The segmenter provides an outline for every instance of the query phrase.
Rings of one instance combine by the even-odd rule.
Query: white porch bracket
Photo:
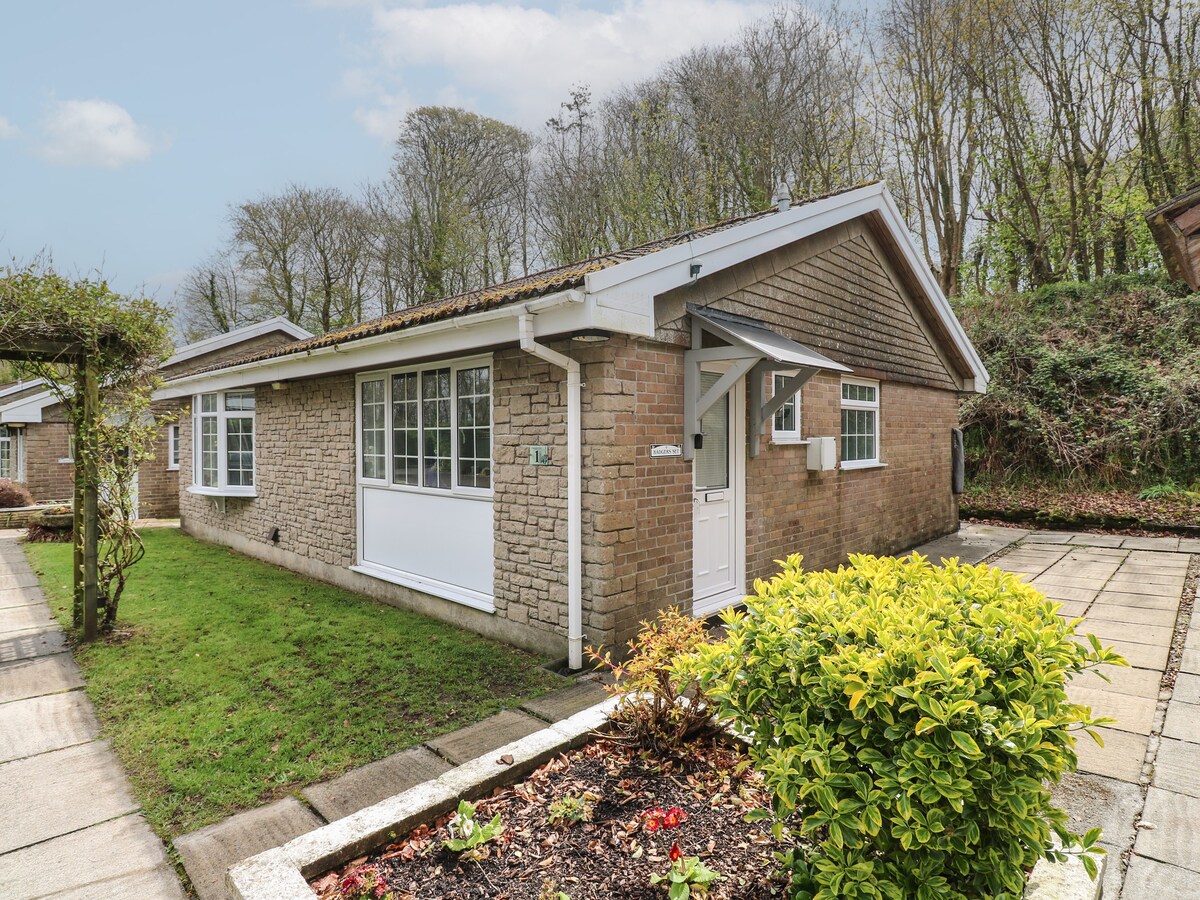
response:
[[[785,367],[773,361],[764,361],[757,364],[751,372],[749,384],[750,396],[750,408],[749,453],[752,458],[759,455],[760,436],[766,433],[767,425],[773,417],[819,370],[812,367],[801,368],[796,374],[788,377],[771,398],[763,402],[763,385],[766,376]]]

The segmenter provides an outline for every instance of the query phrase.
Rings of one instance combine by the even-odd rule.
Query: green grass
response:
[[[478,720],[516,702],[568,683],[538,666],[544,661],[452,626],[305,578],[165,528],[145,530],[146,558],[134,568],[120,608],[119,635],[75,650],[104,730],[127,768],[146,816],[161,836],[168,839]],[[29,544],[26,551],[59,618],[69,625],[71,547],[63,544]]]

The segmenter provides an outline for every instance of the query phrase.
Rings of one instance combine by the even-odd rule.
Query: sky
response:
[[[154,0],[43,0],[4,4],[5,52],[0,55],[0,265],[28,262],[40,254],[52,256],[55,268],[70,275],[103,275],[119,292],[143,293],[169,305],[186,271],[222,247],[230,206],[297,183],[355,189],[386,174],[400,120],[408,109],[431,104],[456,105],[538,131],[575,84],[588,84],[597,98],[623,82],[640,79],[693,46],[727,40],[773,5],[755,0],[621,0],[613,2],[420,2],[416,0],[205,0],[189,3]]]

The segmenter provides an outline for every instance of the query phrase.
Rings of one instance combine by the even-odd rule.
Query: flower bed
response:
[[[770,804],[759,777],[743,764],[744,754],[727,740],[712,736],[694,741],[682,754],[652,758],[611,737],[601,737],[540,767],[523,782],[499,789],[473,809],[469,805],[418,828],[377,852],[310,882],[321,900],[391,896],[395,899],[503,897],[509,900],[583,900],[587,898],[663,898],[672,880],[689,884],[689,893],[728,900],[784,896],[786,888],[774,875],[778,867],[773,854],[787,849],[771,837],[769,825],[746,823],[746,811]],[[470,838],[494,827],[499,815],[499,834],[470,848]],[[671,897],[687,897],[681,887]]]

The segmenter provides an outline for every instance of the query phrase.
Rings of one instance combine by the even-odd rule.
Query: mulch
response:
[[[369,866],[385,878],[394,900],[492,898],[496,900],[539,900],[562,891],[573,900],[592,898],[666,898],[665,885],[650,886],[649,876],[667,871],[672,844],[677,842],[684,856],[695,856],[725,877],[712,885],[707,896],[716,900],[748,900],[786,895],[786,884],[775,875],[778,865],[773,855],[787,848],[772,837],[768,823],[746,823],[748,810],[768,806],[768,796],[740,749],[718,736],[708,736],[674,756],[644,754],[612,737],[602,737],[541,767],[524,782],[499,790],[478,804],[477,821],[483,823],[499,812],[506,830],[481,860],[464,860],[442,847],[449,815],[416,830],[377,853],[313,880],[312,887],[322,900],[344,899],[340,884],[346,874]],[[555,799],[591,797],[591,821],[555,826],[548,822],[548,809]],[[648,809],[682,809],[687,818],[678,828],[650,831],[645,824]]]

